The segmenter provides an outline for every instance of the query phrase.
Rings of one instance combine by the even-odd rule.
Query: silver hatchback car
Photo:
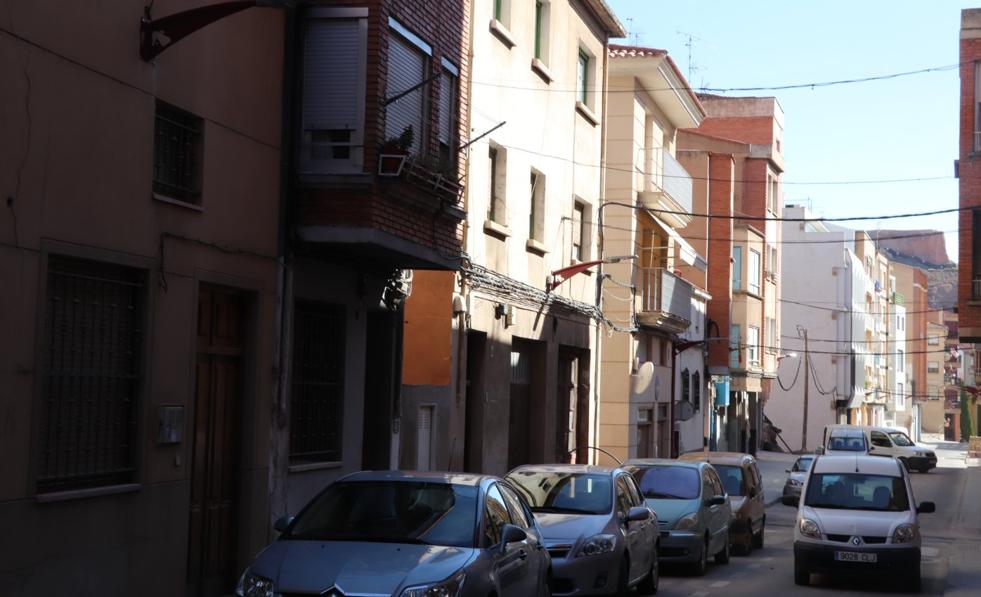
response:
[[[550,561],[538,526],[519,493],[505,481],[494,477],[449,473],[357,472],[329,485],[294,518],[277,522],[281,537],[262,551],[242,576],[235,593],[241,597],[267,597],[289,595],[345,596],[388,595],[400,597],[423,597],[443,595],[485,597],[489,594],[519,597],[547,595]]]

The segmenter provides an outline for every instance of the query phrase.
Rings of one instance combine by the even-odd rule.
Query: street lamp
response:
[[[596,265],[618,263],[622,261],[636,259],[637,255],[626,255],[624,256],[613,256],[602,259],[577,263],[572,265],[557,269],[551,272],[550,279],[546,284],[547,291],[550,292],[566,280],[577,274],[587,270]]]
[[[776,358],[776,362],[779,364],[780,361],[786,358],[795,358],[799,356],[798,353],[794,352],[790,352],[783,355],[778,355]]]

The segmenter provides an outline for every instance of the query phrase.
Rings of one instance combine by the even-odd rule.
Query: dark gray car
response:
[[[354,473],[327,487],[294,518],[276,523],[283,534],[256,557],[241,579],[235,594],[244,597],[269,597],[279,594],[341,596],[389,595],[401,597],[440,595],[485,597],[490,594],[520,597],[547,595],[551,564],[539,529],[523,498],[506,482],[496,477],[447,473],[387,471]]]

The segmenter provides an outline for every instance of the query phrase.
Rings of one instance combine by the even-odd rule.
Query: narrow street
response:
[[[917,502],[934,501],[937,507],[936,513],[921,515],[920,520],[924,538],[922,569],[924,595],[943,595],[960,596],[977,595],[981,577],[977,564],[981,551],[981,509],[976,507],[976,496],[981,495],[981,468],[964,466],[963,450],[958,452],[955,444],[939,444],[940,466],[927,474],[914,474],[913,483]],[[871,577],[864,579],[842,579],[813,575],[811,587],[795,586],[793,579],[793,527],[797,509],[777,503],[768,506],[765,547],[747,556],[733,556],[728,566],[711,565],[707,574],[701,578],[689,576],[685,570],[665,570],[658,595],[705,597],[715,595],[731,597],[743,595],[828,595],[845,596],[875,594],[909,594],[906,589],[886,579]],[[947,453],[945,447],[956,448]]]

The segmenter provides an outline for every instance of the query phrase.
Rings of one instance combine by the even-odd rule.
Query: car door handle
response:
[[[528,555],[526,550],[525,549],[521,549],[519,550],[518,551],[518,558],[522,560],[523,560],[527,559]]]

